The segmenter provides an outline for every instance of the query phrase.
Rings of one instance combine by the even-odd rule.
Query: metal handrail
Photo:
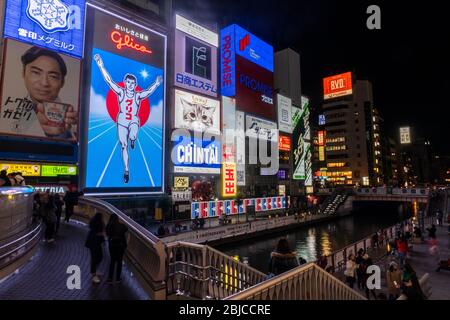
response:
[[[168,268],[167,289],[169,295],[178,291],[187,291],[194,296],[201,299],[221,299],[233,293],[241,291],[262,281],[266,278],[265,274],[257,270],[246,264],[236,260],[219,251],[208,246],[191,243],[181,242],[175,242],[167,245]]]
[[[129,235],[127,248],[125,253],[125,257],[132,269],[138,276],[137,278],[145,290],[147,290],[151,297],[157,299],[165,299],[166,261],[166,253],[164,243],[156,236],[133,220],[114,206],[100,199],[91,197],[79,197],[79,204],[88,208],[83,212],[75,212],[78,216],[85,219],[89,219],[98,211],[109,215],[113,214],[117,214],[124,224],[128,227]]]
[[[32,233],[36,231],[36,230],[41,228],[41,226],[42,225],[38,224],[35,229],[17,239],[14,240],[4,245],[0,246],[0,251],[5,248],[9,246],[26,238]]]
[[[39,224],[35,229],[31,231],[21,238],[21,240],[27,238],[32,237],[29,239],[24,243],[14,248],[8,252],[0,256],[0,260],[13,254],[13,253],[18,251],[27,245],[32,241],[36,239],[40,234],[41,228],[41,224]],[[10,246],[14,243],[18,242],[14,241],[0,248],[1,249],[6,248],[4,247]]]
[[[298,267],[287,272],[267,280],[257,285],[225,298],[224,300],[367,300],[362,295],[352,289],[335,277],[313,263],[309,263]]]

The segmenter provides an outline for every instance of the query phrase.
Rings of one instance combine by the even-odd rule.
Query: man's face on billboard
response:
[[[132,91],[134,91],[136,87],[136,81],[134,79],[128,78],[125,81],[125,82],[127,90]]]
[[[50,101],[54,101],[58,96],[60,90],[64,84],[64,80],[58,62],[53,58],[46,56],[41,56],[25,66],[24,75],[24,79],[26,87],[32,99],[37,102]]]

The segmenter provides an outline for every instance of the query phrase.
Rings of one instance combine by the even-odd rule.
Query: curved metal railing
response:
[[[125,254],[125,258],[128,264],[145,290],[148,292],[152,299],[165,299],[166,261],[166,253],[164,243],[157,237],[129,217],[114,206],[100,199],[89,197],[80,197],[78,207],[75,213],[78,218],[80,218],[86,222],[98,212],[102,213],[109,216],[113,213],[117,214],[119,217],[128,228],[129,232],[128,245]]]
[[[344,283],[313,263],[309,263],[270,279],[263,282],[258,285],[228,297],[223,300],[366,300],[366,298],[350,288]]]
[[[167,291],[169,295],[174,293],[181,294],[201,299],[222,299],[232,294],[239,292],[255,285],[261,282],[266,278],[265,274],[255,269],[244,263],[240,262],[221,252],[206,245],[202,245],[183,242],[176,242],[167,245],[168,266]]]
[[[41,223],[33,223],[33,189],[29,187],[0,187],[0,278],[8,275],[26,261],[20,259],[30,253],[37,245],[41,237]]]

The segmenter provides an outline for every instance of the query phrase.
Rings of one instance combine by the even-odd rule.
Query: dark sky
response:
[[[275,51],[289,47],[301,53],[302,90],[303,94],[309,95],[316,106],[321,103],[322,77],[344,71],[354,71],[358,78],[370,80],[373,84],[375,105],[379,108],[389,134],[396,139],[399,125],[411,125],[420,136],[430,139],[437,152],[444,154],[450,154],[449,132],[450,123],[448,115],[450,90],[450,14],[446,9],[444,1],[398,1],[298,0],[238,0],[223,1],[207,0],[174,0],[180,10],[186,10],[195,20],[224,25],[236,23],[274,46]],[[381,30],[368,30],[366,26],[367,15],[366,10],[371,3],[381,7]]]

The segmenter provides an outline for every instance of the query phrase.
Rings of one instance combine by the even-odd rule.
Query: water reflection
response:
[[[276,246],[279,239],[285,237],[288,241],[292,249],[296,253],[298,257],[302,257],[308,261],[315,261],[319,255],[327,255],[349,244],[364,238],[375,232],[381,228],[385,228],[394,224],[406,218],[406,215],[400,214],[399,215],[397,205],[374,205],[355,214],[332,222],[327,222],[313,226],[307,226],[290,232],[285,234],[280,234],[273,236],[265,236],[264,238],[231,244],[218,247],[218,249],[230,255],[239,255],[243,259],[248,260],[249,264],[257,269],[267,273],[270,254]]]

